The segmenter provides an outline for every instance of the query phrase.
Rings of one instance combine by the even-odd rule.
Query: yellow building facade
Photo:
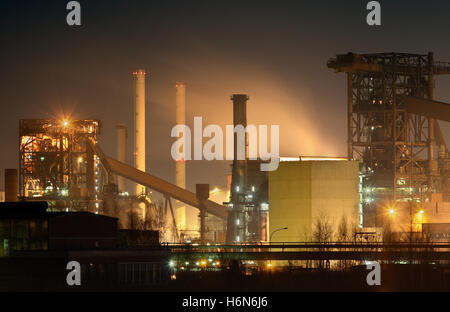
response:
[[[269,235],[273,234],[271,241],[296,242],[313,241],[319,224],[328,227],[331,236],[328,240],[335,241],[345,228],[349,237],[359,224],[359,165],[358,161],[336,160],[320,160],[300,161],[291,161],[281,162],[277,170],[269,173]],[[285,227],[289,229],[273,232]]]

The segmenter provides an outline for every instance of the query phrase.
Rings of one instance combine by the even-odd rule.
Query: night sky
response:
[[[280,155],[285,156],[312,155],[346,156],[346,99],[345,76],[334,72],[326,67],[327,58],[350,51],[358,53],[392,52],[426,53],[433,50],[436,60],[450,61],[450,1],[414,1],[408,0],[382,1],[382,26],[371,27],[366,24],[366,0],[266,1],[191,1],[136,1],[100,0],[80,1],[82,8],[82,26],[69,27],[66,23],[66,1],[1,1],[0,5],[0,103],[1,107],[0,120],[0,189],[3,189],[3,168],[18,168],[18,125],[21,118],[59,118],[64,114],[76,118],[99,118],[103,124],[100,143],[107,154],[116,157],[116,124],[125,123],[129,126],[128,163],[132,164],[132,71],[137,68],[145,68],[149,76],[147,87],[147,169],[154,174],[174,182],[174,166],[169,152],[173,141],[169,133],[175,122],[174,81],[185,81],[187,85],[187,123],[192,124],[194,116],[202,116],[204,124],[232,124],[232,106],[230,94],[246,93],[251,97],[248,106],[248,124],[280,124]],[[222,187],[226,186],[226,174],[230,173],[229,162],[192,161],[187,164],[188,189],[195,190],[195,183],[208,183]],[[450,102],[450,77],[436,77],[436,100]],[[450,146],[450,124],[440,122]]]

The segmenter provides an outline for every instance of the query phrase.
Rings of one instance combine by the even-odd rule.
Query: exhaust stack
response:
[[[240,193],[245,194],[245,188],[247,185],[247,168],[248,146],[248,139],[246,131],[243,136],[238,136],[236,132],[234,134],[234,149],[232,171],[231,191],[230,192],[231,196],[230,201],[233,205],[229,212],[227,223],[227,242],[238,242],[246,240],[246,218],[241,198]],[[240,126],[247,127],[247,101],[249,100],[249,96],[245,94],[234,94],[230,97],[233,103],[233,121],[234,127]],[[238,146],[245,146],[245,155],[244,160],[238,160]]]
[[[186,84],[182,82],[178,82],[175,84],[176,96],[176,125],[185,125],[186,123],[185,117],[186,105]],[[182,188],[186,189],[186,182],[185,161],[184,160],[180,161],[177,161],[175,165],[176,167],[176,172],[175,176],[176,180],[176,185]],[[185,141],[183,145],[184,147],[186,142]],[[183,142],[185,139],[183,136]]]
[[[146,172],[146,140],[145,136],[146,131],[145,120],[145,78],[146,74],[144,69],[138,69],[133,73],[134,79],[134,129],[134,164],[136,169]],[[135,188],[134,195],[138,196],[138,195],[146,193],[146,187],[135,183]],[[142,220],[146,220],[146,205],[143,203],[139,203],[138,208]]]
[[[134,162],[135,168],[142,171],[146,171],[146,151],[145,128],[146,130],[145,121],[145,78],[146,74],[144,69],[138,69],[133,73],[134,79],[134,148]],[[136,183],[135,190],[135,196],[145,192],[145,187]]]
[[[197,229],[197,213],[191,208],[182,203],[177,201],[176,204],[176,219],[177,227],[180,231],[193,230]],[[186,84],[183,82],[175,82],[175,94],[176,116],[176,125],[186,125]],[[175,162],[175,184],[179,187],[186,189],[186,164],[184,159]],[[183,148],[187,142],[184,141]],[[181,140],[185,140],[184,136]],[[183,238],[183,232],[182,235]]]

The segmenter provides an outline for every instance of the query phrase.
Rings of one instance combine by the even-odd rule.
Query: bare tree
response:
[[[323,213],[319,213],[319,215],[316,219],[313,226],[313,238],[315,242],[326,243],[326,242],[330,242],[332,237],[333,237],[333,225],[332,223],[327,216]]]
[[[349,228],[346,216],[344,215],[343,215],[337,229],[336,241],[341,242],[347,242],[349,239]]]
[[[330,242],[332,237],[333,237],[333,225],[331,221],[329,219],[327,215],[326,215],[322,212],[320,212],[313,225],[313,231],[312,235],[315,242],[322,243],[326,243]],[[318,261],[318,268],[323,268],[324,266],[324,262],[325,261],[322,260]],[[318,251],[324,251],[324,248],[320,247]]]
[[[342,214],[342,217],[337,229],[336,237],[336,241],[344,243],[349,242],[350,238],[349,231],[349,227],[346,216]],[[351,264],[351,261],[347,260],[341,260],[337,262],[337,269],[341,271],[346,271]],[[346,250],[342,249],[340,249],[344,251]]]

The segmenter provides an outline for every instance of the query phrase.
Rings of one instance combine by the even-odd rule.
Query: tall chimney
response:
[[[227,222],[227,242],[242,241],[245,239],[246,233],[245,228],[239,226],[245,224],[245,214],[239,200],[240,196],[239,193],[244,191],[246,184],[248,148],[247,139],[247,135],[246,131],[244,136],[242,139],[234,132],[234,149],[232,169],[231,196],[230,200],[233,205],[231,210],[229,212]],[[235,94],[230,97],[233,102],[233,121],[234,127],[241,125],[245,128],[247,127],[247,116],[246,111],[247,107],[248,95],[244,94]],[[243,143],[245,147],[245,156],[244,160],[238,160],[238,146],[242,146]]]
[[[134,162],[135,168],[142,171],[146,171],[146,159],[145,120],[145,78],[146,74],[144,69],[138,69],[133,73],[134,79],[134,125]],[[135,195],[138,195],[145,191],[145,187],[136,183],[135,190]]]
[[[117,160],[123,163],[126,163],[126,152],[127,130],[127,126],[124,124],[119,124],[116,126],[117,132]],[[126,181],[124,177],[118,175],[117,179],[117,183],[119,192],[125,192],[126,190]]]
[[[175,82],[176,120],[176,125],[185,125],[186,123],[185,113],[186,107],[186,84],[183,82]],[[176,210],[176,214],[177,226],[179,230],[185,230],[191,225],[188,219],[189,218],[187,208],[183,203],[177,201]],[[185,160],[183,159],[175,162],[175,184],[179,187],[186,189],[186,173]],[[183,147],[185,146],[186,142],[184,142]],[[182,140],[186,139],[183,136]]]
[[[176,125],[185,125],[186,123],[185,115],[186,105],[186,84],[182,82],[178,82],[175,84],[176,96]],[[182,188],[186,188],[186,184],[185,161],[176,161],[176,185]],[[181,139],[184,141],[184,137]],[[182,145],[185,146],[185,144]]]
[[[246,182],[246,162],[248,155],[248,138],[247,133],[245,131],[244,142],[239,141],[238,133],[234,133],[234,143],[233,180],[234,186],[238,186],[242,189]],[[231,98],[233,102],[233,121],[234,127],[241,125],[245,128],[247,127],[247,102],[249,98],[247,94],[234,94]],[[244,144],[245,144],[245,160],[238,160],[238,146]]]
[[[17,201],[18,189],[18,176],[17,169],[5,169],[4,177],[5,193],[5,200],[6,202],[10,202]]]

